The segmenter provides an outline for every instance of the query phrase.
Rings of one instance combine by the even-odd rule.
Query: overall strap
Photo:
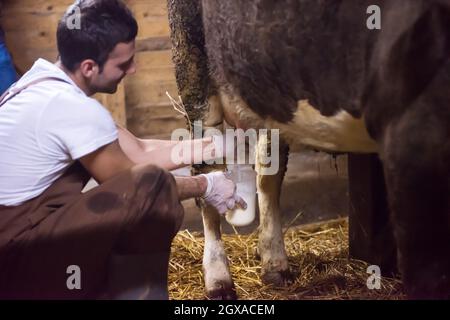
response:
[[[15,88],[15,86],[14,85],[7,90],[0,98],[0,107],[1,107],[7,102],[26,89],[33,85],[37,84],[41,82],[53,80],[54,81],[58,81],[68,83],[70,82],[57,77],[43,77],[45,78],[40,78],[33,81],[19,88]]]

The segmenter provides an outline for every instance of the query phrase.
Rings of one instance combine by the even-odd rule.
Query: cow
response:
[[[236,128],[264,128],[279,129],[284,142],[280,147],[280,169],[276,175],[259,175],[257,179],[260,213],[259,253],[261,257],[263,281],[281,286],[289,281],[289,267],[283,240],[279,206],[280,187],[286,167],[288,147],[300,146],[331,152],[377,153],[382,162],[402,281],[409,298],[450,298],[450,31],[450,0],[286,0],[282,1],[264,0],[168,0],[169,16],[177,81],[181,95],[191,120],[202,120],[206,127],[221,127],[224,122]],[[202,208],[205,230],[204,274],[207,294],[213,298],[235,298],[234,287],[220,238],[219,218],[208,208]],[[368,28],[368,8],[375,6],[380,10],[380,28]],[[270,142],[263,138],[257,145],[257,158]],[[262,164],[257,161],[256,170],[260,173]]]

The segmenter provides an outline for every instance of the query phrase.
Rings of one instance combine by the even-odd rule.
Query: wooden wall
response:
[[[165,93],[168,91],[174,98],[178,95],[175,81],[174,68],[171,59],[171,48],[167,15],[166,0],[125,0],[137,19],[140,28],[137,40],[137,51],[136,59],[138,71],[135,75],[127,77],[115,95],[100,95],[96,96],[112,113],[117,122],[127,125],[130,130],[139,136],[153,136],[168,137],[175,128],[185,128],[185,122],[183,117],[174,111]],[[3,4],[1,22],[6,33],[6,40],[16,65],[21,72],[28,70],[36,59],[41,57],[55,62],[57,56],[56,43],[56,27],[59,19],[73,0],[4,0]]]

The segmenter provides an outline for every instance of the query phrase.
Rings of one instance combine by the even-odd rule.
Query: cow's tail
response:
[[[173,61],[175,65],[176,75],[176,79],[180,95],[186,111],[187,112],[188,122],[194,123],[194,121],[202,119],[207,110],[208,87],[209,83],[207,57],[205,47],[205,41],[202,17],[202,7],[201,0],[168,0],[168,7],[173,53]]]

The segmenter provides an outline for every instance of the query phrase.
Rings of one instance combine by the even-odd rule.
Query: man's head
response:
[[[121,0],[77,0],[68,10],[59,23],[57,33],[57,43],[61,62],[64,68],[82,78],[91,93],[97,92],[114,93],[121,80],[127,75],[135,72],[134,56],[135,50],[135,40],[138,30],[137,22],[130,11]],[[74,19],[79,19],[78,23],[74,23]]]

